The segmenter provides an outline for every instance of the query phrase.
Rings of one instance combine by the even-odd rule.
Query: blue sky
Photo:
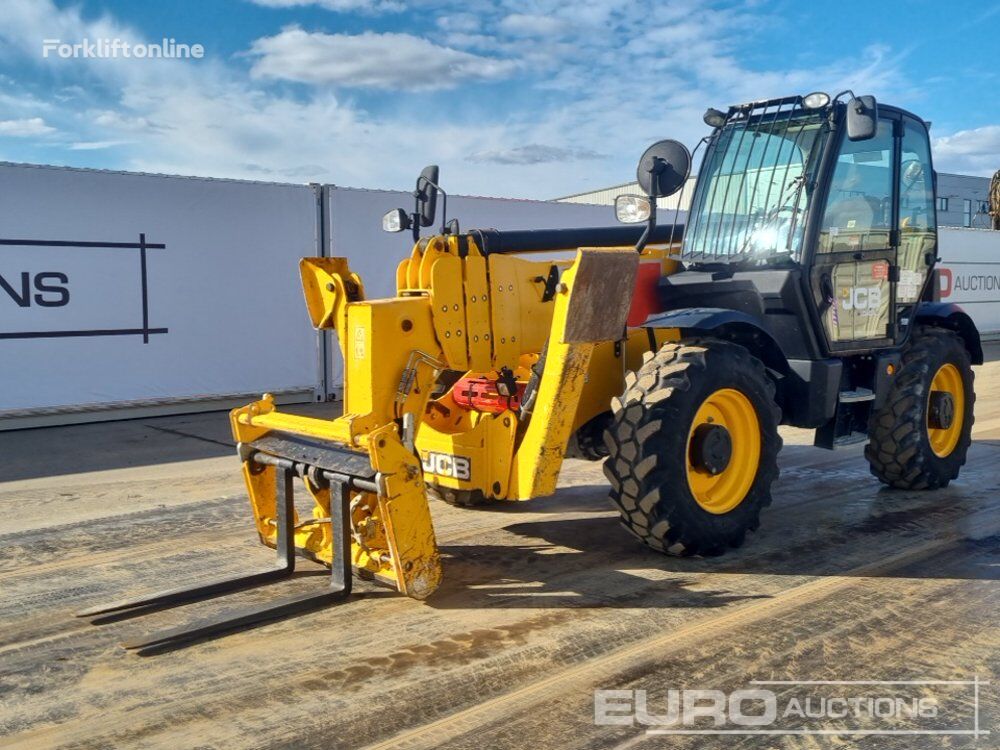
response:
[[[1000,2],[766,2],[572,0],[210,0],[165,2],[0,0],[0,160],[296,182],[318,181],[368,188],[408,188],[424,163],[440,163],[446,189],[471,194],[547,198],[628,181],[641,150],[655,139],[674,136],[692,145],[706,130],[700,118],[706,107],[807,91],[851,89],[905,107],[931,121],[938,170],[990,175],[1000,163],[1000,68]],[[157,42],[166,37],[205,48],[202,60],[66,59],[41,54],[43,39]]]

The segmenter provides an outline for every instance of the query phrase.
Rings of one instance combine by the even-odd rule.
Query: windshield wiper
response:
[[[737,255],[745,254],[756,232],[776,222],[782,211],[789,209],[793,212],[792,221],[792,227],[799,211],[798,207],[800,194],[805,182],[805,172],[793,178],[785,189],[776,207],[772,209],[762,223],[747,234]],[[794,196],[789,196],[791,189],[795,188]],[[790,206],[787,201],[788,196],[793,198]],[[789,241],[791,236],[791,227],[788,239]]]

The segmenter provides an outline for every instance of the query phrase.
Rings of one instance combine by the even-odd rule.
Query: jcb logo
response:
[[[876,311],[880,308],[881,302],[881,287],[855,287],[844,289],[842,308],[845,310],[872,311]]]
[[[451,477],[459,480],[468,481],[471,477],[471,460],[465,457],[435,452],[428,452],[422,459],[422,465],[425,472],[440,476]]]

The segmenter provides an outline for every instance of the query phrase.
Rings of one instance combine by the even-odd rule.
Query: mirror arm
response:
[[[447,193],[437,184],[426,178],[421,178],[424,185],[426,185],[437,191],[442,197],[442,209],[441,234],[447,234]],[[417,214],[419,213],[419,196],[421,191],[418,190],[414,193],[417,198]],[[416,224],[420,224],[419,215],[417,216]],[[419,238],[419,233],[417,232],[417,238]]]
[[[648,242],[652,232],[655,227],[657,220],[657,199],[652,195],[647,196],[650,203],[650,211],[646,227],[636,244],[635,249],[637,253],[641,253]]]
[[[655,158],[652,166],[649,170],[650,176],[650,183],[652,187],[647,197],[650,203],[650,211],[646,227],[636,244],[636,250],[639,254],[645,248],[657,220],[657,199],[659,192],[659,186],[657,182],[658,175],[662,172],[666,165],[662,160]]]
[[[418,178],[418,187],[412,192],[415,200],[414,212],[410,215],[412,235],[414,243],[418,242],[420,238],[421,217],[420,210],[420,204],[422,193],[420,186],[420,181]]]

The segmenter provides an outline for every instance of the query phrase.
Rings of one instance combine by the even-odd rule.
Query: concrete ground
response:
[[[353,601],[145,659],[118,647],[126,636],[185,622],[199,614],[324,584],[309,567],[293,581],[97,627],[71,614],[105,600],[262,567],[274,556],[257,545],[225,415],[217,413],[0,433],[0,746],[14,748],[356,748],[655,748],[995,747],[999,746],[1000,590],[1000,361],[978,368],[974,443],[961,478],[945,490],[923,493],[884,490],[870,475],[859,448],[833,453],[811,448],[808,432],[787,429],[773,504],[744,548],[716,559],[671,559],[645,549],[621,530],[605,498],[606,484],[598,464],[568,461],[555,497],[470,511],[434,502],[432,509],[444,560],[445,584],[428,602],[415,602],[363,583]],[[664,713],[667,688],[735,690],[755,680],[975,680],[991,685],[895,686],[940,701],[936,730],[973,729],[978,689],[978,725],[993,735],[820,736],[816,735],[646,735],[646,725],[595,725],[595,689],[648,690],[651,713]],[[830,686],[771,686],[780,698],[829,695]]]

